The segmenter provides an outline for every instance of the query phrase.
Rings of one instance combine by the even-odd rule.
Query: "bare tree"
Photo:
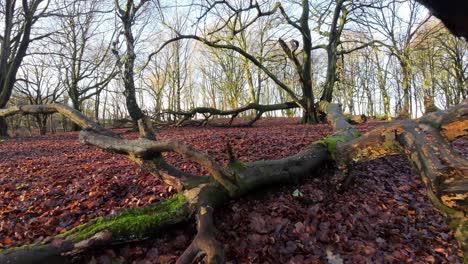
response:
[[[440,44],[449,62],[447,66],[447,72],[451,75],[455,82],[454,89],[453,93],[449,96],[452,96],[454,100],[450,105],[457,104],[464,99],[468,98],[468,43],[445,32],[443,34],[439,35],[438,39]]]
[[[120,21],[121,27],[121,31],[118,37],[113,43],[113,47],[112,52],[116,57],[118,65],[120,69],[120,76],[124,85],[124,92],[126,100],[127,109],[133,122],[134,129],[138,129],[138,120],[142,118],[144,115],[137,101],[136,94],[136,90],[134,77],[135,73],[135,62],[136,58],[135,47],[136,42],[133,31],[133,27],[137,19],[149,1],[150,0],[142,0],[138,3],[132,0],[126,0],[123,6],[120,4],[118,0],[115,0],[115,5],[116,13]],[[119,36],[123,34],[124,43],[124,47],[119,48]]]
[[[107,30],[102,25],[111,18],[105,16],[112,11],[103,10],[105,7],[97,0],[89,1],[73,1],[65,6],[60,16],[56,18],[59,26],[62,30],[52,41],[52,48],[58,48],[57,52],[52,51],[49,53],[59,55],[62,66],[60,64],[62,82],[66,89],[73,108],[79,111],[83,111],[83,102],[93,97],[97,97],[112,79],[116,76],[117,72],[110,58],[111,52],[111,46],[109,42],[106,38]],[[74,130],[80,129],[75,124]]]
[[[0,108],[4,108],[7,104],[11,96],[16,80],[16,75],[27,52],[28,47],[32,41],[46,37],[47,35],[36,36],[31,34],[34,25],[41,17],[49,15],[46,12],[50,3],[46,0],[24,0],[19,3],[15,0],[6,0],[0,2],[0,20],[3,24],[0,36]],[[0,137],[8,136],[7,131],[8,128],[5,119],[0,117]]]
[[[304,109],[304,122],[315,122],[315,109],[313,93],[306,75],[303,84],[303,99],[296,95],[293,88],[288,86],[285,82],[281,80],[257,58],[244,49],[240,46],[236,45],[231,41],[237,37],[236,35],[242,32],[252,25],[260,18],[270,16],[281,10],[281,14],[291,23],[293,23],[295,28],[300,28],[299,24],[291,20],[284,11],[284,9],[278,2],[268,11],[262,11],[259,3],[251,1],[247,5],[240,3],[235,3],[239,6],[233,6],[229,3],[225,1],[214,1],[206,6],[199,20],[206,19],[209,15],[218,14],[223,14],[218,17],[220,22],[205,35],[209,37],[194,35],[185,35],[180,32],[174,31],[178,36],[170,40],[165,43],[155,52],[151,56],[155,54],[171,42],[177,41],[181,39],[194,39],[214,48],[219,48],[231,50],[238,53],[243,56],[263,71],[267,75],[297,103],[297,105]],[[280,40],[281,47],[283,47],[300,71],[299,78],[304,78],[302,70],[308,75],[309,70],[304,70],[298,60],[294,52],[299,52],[296,46],[293,52],[284,41]],[[305,55],[303,57],[305,68],[310,69],[311,60],[309,55],[310,49],[304,48]],[[256,15],[248,20],[241,23],[243,13],[249,12],[256,12]],[[308,5],[302,15],[303,21],[308,21]],[[309,39],[310,31],[304,31],[307,32],[304,38]],[[226,14],[228,19],[221,18]],[[219,32],[222,36],[214,36]],[[306,27],[307,22],[302,25]],[[226,33],[229,34],[226,38]]]
[[[379,43],[385,46],[398,61],[401,68],[402,75],[401,82],[401,87],[403,94],[403,102],[400,117],[405,118],[410,118],[410,101],[412,69],[411,55],[413,51],[422,41],[416,41],[417,33],[430,18],[430,16],[421,17],[421,6],[415,2],[407,2],[401,3],[395,0],[388,0],[379,2],[381,8],[375,9],[368,13],[369,16],[368,25],[374,32],[377,31],[384,32],[385,39]],[[399,11],[403,8],[407,9],[410,16],[406,19],[399,16]]]
[[[41,57],[28,59],[27,63],[23,63],[18,74],[18,79],[15,86],[15,91],[22,99],[26,99],[28,104],[47,104],[59,102],[65,91],[59,78],[57,78],[57,71],[54,71],[54,61],[42,55]],[[49,115],[39,113],[33,115],[35,119],[41,135],[45,135],[47,131],[47,119]]]
[[[280,3],[272,4],[268,1],[260,3],[256,1],[242,2],[214,1],[204,1],[202,5],[202,13],[197,21],[216,18],[217,22],[214,28],[207,29],[203,28],[199,30],[205,34],[184,34],[175,30],[178,36],[168,41],[159,49],[153,55],[170,42],[177,41],[184,38],[197,40],[211,47],[233,50],[258,67],[268,76],[304,110],[302,123],[314,123],[318,121],[315,109],[315,97],[312,85],[312,51],[318,49],[326,49],[329,55],[328,62],[327,79],[321,100],[332,101],[333,86],[336,80],[336,57],[368,46],[373,43],[365,43],[350,50],[344,50],[337,48],[341,44],[340,39],[349,13],[364,7],[363,5],[357,5],[352,1],[346,0],[328,1],[328,5],[318,15],[318,25],[314,30],[327,37],[328,44],[312,45],[312,36],[309,21],[311,14],[309,0],[303,0],[298,3],[292,4],[300,7],[301,12],[298,18],[294,17],[293,12],[288,15],[288,9]],[[300,80],[301,93],[300,97],[295,93],[295,89],[282,80],[275,74],[261,61],[249,52],[243,44],[237,45],[233,40],[242,39],[242,34],[250,27],[263,17],[273,17],[276,13],[284,22],[297,32],[300,37],[301,41],[291,39],[289,44],[280,37],[278,42],[285,55],[294,67],[297,75]],[[329,21],[328,15],[331,7],[335,7],[330,26],[324,21]],[[329,27],[324,32],[321,27],[325,25]]]

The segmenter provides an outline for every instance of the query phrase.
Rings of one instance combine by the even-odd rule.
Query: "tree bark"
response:
[[[34,116],[36,120],[37,126],[38,126],[40,135],[45,135],[47,132],[47,121],[48,115],[44,114],[36,114],[38,115],[34,115]]]
[[[11,97],[15,82],[16,82],[16,75],[21,65],[31,41],[31,30],[34,24],[42,16],[36,13],[42,1],[21,1],[22,9],[18,8],[19,4],[14,1],[4,1],[3,19],[4,25],[1,40],[2,43],[0,53],[0,109],[6,106]],[[5,120],[0,119],[0,136],[7,137],[8,135],[7,131],[8,127]],[[15,26],[22,30],[14,30]],[[16,18],[24,18],[23,20]]]
[[[338,50],[337,50],[341,34],[344,24],[346,20],[347,12],[343,7],[344,1],[342,0],[337,0],[333,16],[332,23],[330,27],[329,40],[327,47],[327,65],[326,78],[323,93],[320,100],[325,101],[332,102],[333,96],[333,90],[335,85],[336,79],[336,67],[338,54]]]
[[[121,69],[120,75],[124,85],[124,93],[126,100],[127,109],[132,120],[134,130],[138,131],[138,120],[144,117],[144,115],[136,99],[136,91],[134,77],[134,64],[136,59],[135,48],[135,40],[133,34],[132,28],[139,10],[148,0],[141,0],[137,6],[132,0],[127,0],[125,9],[121,9],[118,1],[115,2],[115,6],[119,17],[122,23],[123,31],[123,35],[125,40],[126,52],[121,56],[117,47],[118,41],[114,42],[112,51],[116,57],[118,62],[117,63]]]
[[[403,73],[402,87],[403,93],[403,106],[400,115],[401,118],[405,119],[409,119],[410,117],[410,91],[411,71],[410,66],[404,58],[400,60],[400,62]]]
[[[0,138],[4,137],[8,137],[9,136],[8,133],[8,126],[5,118],[4,117],[0,117]]]
[[[302,85],[303,99],[305,102],[305,106],[306,108],[303,113],[302,123],[309,124],[314,124],[318,122],[315,106],[315,100],[314,93],[312,89],[312,52],[311,48],[312,44],[312,39],[309,26],[309,13],[310,13],[308,0],[302,0],[302,14],[300,20],[300,24],[302,36],[302,40],[304,44],[303,52],[304,51],[302,66],[303,64],[302,75]]]
[[[79,101],[78,96],[78,95],[74,93],[74,96],[70,97],[71,101],[72,101],[73,109],[74,109],[81,112],[82,110],[82,102]],[[72,123],[72,131],[80,131],[81,129],[81,128],[78,124],[74,123]],[[77,89],[79,88],[75,88],[76,93],[78,91]]]

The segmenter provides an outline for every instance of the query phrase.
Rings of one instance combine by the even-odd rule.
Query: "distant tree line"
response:
[[[251,124],[261,116],[302,116],[302,123],[319,123],[323,117],[317,107],[319,101],[338,102],[352,115],[362,114],[388,120],[394,117],[408,118],[422,115],[424,97],[431,97],[441,109],[457,104],[467,97],[468,44],[454,36],[435,18],[416,2],[389,0],[363,3],[349,0],[318,0],[287,1],[214,1],[200,0],[192,5],[169,1],[104,1],[38,0],[22,1],[6,0],[1,2],[0,19],[0,109],[15,104],[65,103],[106,125],[114,124],[113,120],[130,120],[136,130],[138,119],[147,114],[158,123],[177,123],[195,118],[205,120],[204,124],[217,117],[242,118]],[[47,117],[38,115],[29,120],[10,118],[10,126],[18,127],[22,123],[36,124],[41,135],[61,122],[60,130],[67,126],[58,119],[46,126]],[[275,108],[251,108],[247,104],[276,105],[292,102],[297,107]],[[0,117],[0,134],[5,137],[8,123]],[[217,110],[206,113],[195,110],[211,108]]]

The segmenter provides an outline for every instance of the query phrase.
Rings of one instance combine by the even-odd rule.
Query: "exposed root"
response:
[[[201,206],[197,214],[197,234],[194,239],[190,245],[183,253],[179,258],[176,263],[179,264],[188,264],[192,263],[199,255],[201,253],[205,254],[205,261],[210,264],[213,263],[225,263],[225,259],[224,252],[222,245],[215,239],[216,234],[216,230],[213,221],[213,208],[210,206]]]

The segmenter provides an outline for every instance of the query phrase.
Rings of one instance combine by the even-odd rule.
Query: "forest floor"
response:
[[[427,199],[423,184],[404,156],[391,156],[357,165],[353,170],[357,177],[350,190],[341,195],[336,193],[328,180],[333,172],[332,165],[294,184],[261,190],[235,201],[216,211],[215,223],[219,231],[218,239],[224,246],[229,263],[342,263],[449,263],[462,263],[457,245],[442,216]],[[0,249],[40,241],[49,236],[58,234],[98,216],[105,216],[126,208],[142,206],[164,200],[176,192],[142,170],[124,156],[104,152],[91,146],[80,145],[77,133],[60,133],[51,135],[9,139],[0,143]],[[281,158],[297,153],[308,144],[329,134],[331,130],[328,125],[299,125],[297,119],[272,118],[260,120],[253,128],[215,128],[205,127],[165,128],[158,131],[157,138],[177,138],[206,152],[225,164],[227,160],[226,143],[230,142],[236,156],[243,161]],[[111,247],[94,252],[79,261],[85,263],[172,263],[190,243],[195,231],[193,225],[186,225],[157,236],[154,240]],[[199,167],[174,155],[166,155],[168,162],[184,170],[203,173]],[[451,144],[468,158],[468,138],[464,137]],[[356,126],[363,132],[371,130],[383,122],[371,121]],[[128,134],[124,137],[135,138],[136,134]]]

